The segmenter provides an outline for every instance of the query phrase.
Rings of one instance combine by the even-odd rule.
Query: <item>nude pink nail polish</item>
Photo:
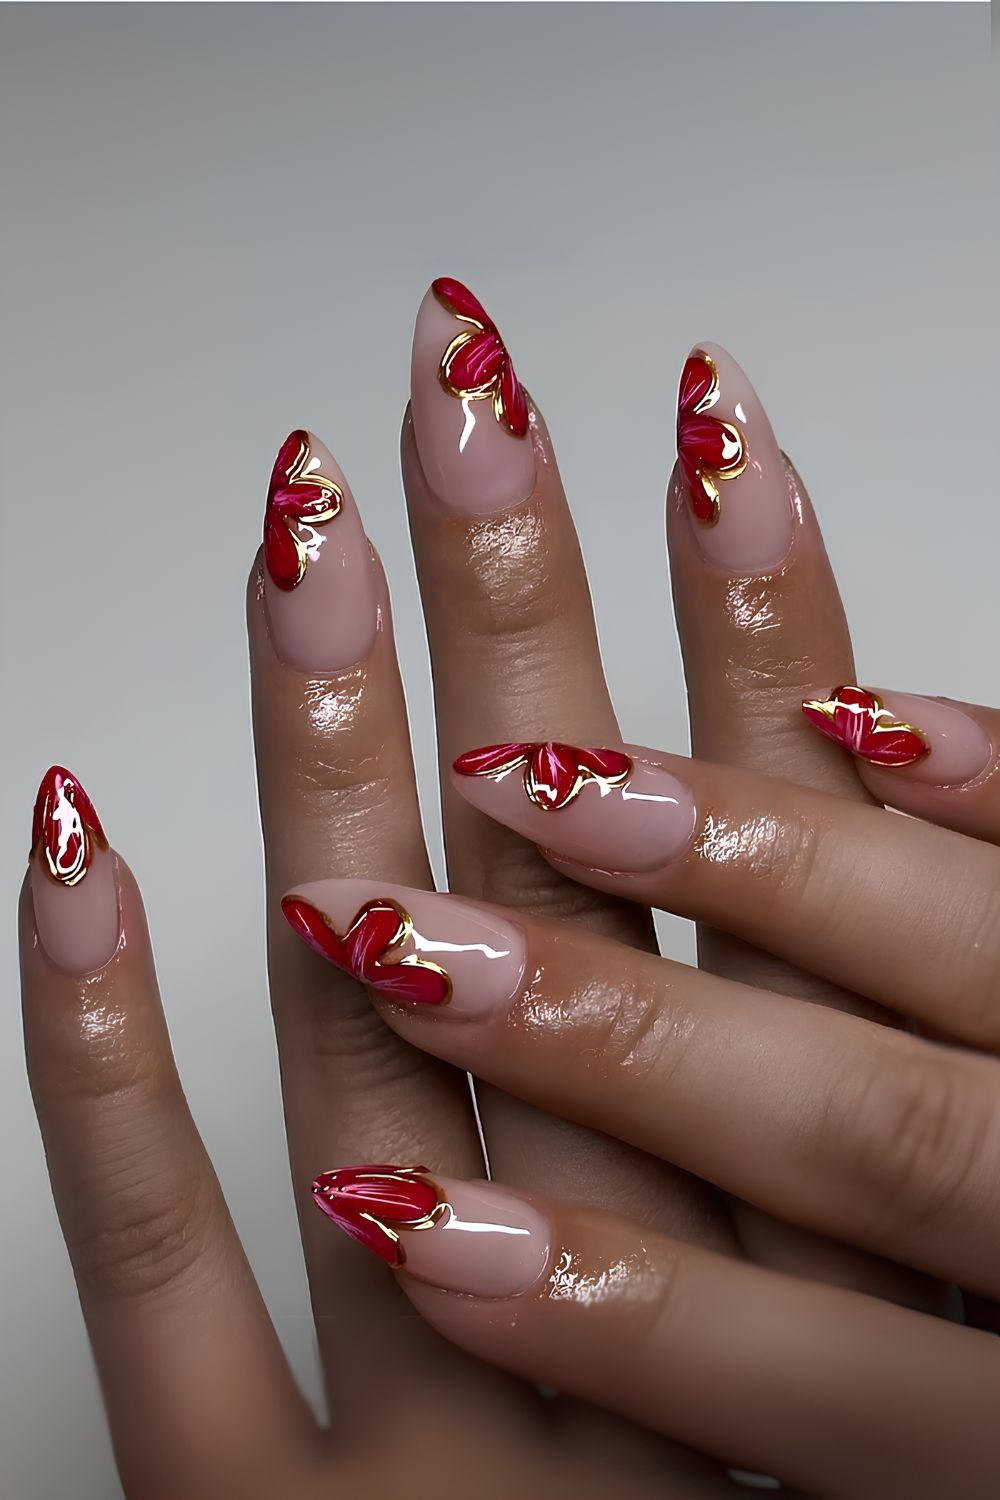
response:
[[[994,762],[997,751],[985,729],[959,707],[934,698],[841,685],[824,697],[803,701],[802,713],[815,728],[873,766],[905,771],[908,779],[944,788],[961,786],[975,780]]]
[[[418,311],[413,340],[411,371],[411,411],[417,452],[430,489],[446,508],[465,515],[485,515],[520,504],[535,488],[535,465],[527,403],[510,355],[495,323],[471,291],[454,278],[438,278],[427,292]]]
[[[314,1202],[332,1222],[391,1266],[442,1289],[490,1299],[516,1296],[530,1289],[544,1273],[550,1256],[550,1229],[544,1217],[533,1205],[492,1184],[461,1181],[430,1174],[425,1168],[375,1165],[339,1169],[322,1173],[313,1184]]]
[[[794,533],[794,514],[786,469],[768,419],[753,388],[740,366],[719,344],[707,343],[696,346],[684,364],[678,396],[677,429],[678,461],[682,486],[697,545],[706,561],[730,574],[755,575],[780,567],[790,550]]]
[[[518,992],[527,958],[522,930],[459,898],[372,881],[326,880],[296,886],[281,899],[282,911],[291,927],[316,953],[394,1002],[430,1013],[446,1006],[448,1017],[479,1018],[506,1007]]]
[[[548,742],[495,745],[465,752],[454,762],[452,784],[468,803],[563,859],[613,871],[634,873],[656,869],[679,855],[689,845],[695,829],[696,809],[690,789],[660,767],[623,751],[582,748]]]
[[[78,779],[64,767],[52,766],[42,779],[34,806],[29,872],[36,928],[40,944],[53,966],[68,973],[85,974],[103,967],[116,952],[120,933],[119,904],[113,857],[97,813]]]
[[[305,430],[294,430],[283,443],[272,470],[264,516],[264,595],[272,639],[280,659],[305,672],[330,673],[355,665],[369,654],[375,641],[379,618],[375,561],[347,481],[330,452],[320,440]]]

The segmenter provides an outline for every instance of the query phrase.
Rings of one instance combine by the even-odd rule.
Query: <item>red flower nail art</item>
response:
[[[802,712],[809,721],[825,735],[858,756],[876,765],[898,767],[915,763],[930,753],[930,747],[920,732],[911,725],[896,720],[884,707],[878,696],[857,686],[845,685],[834,689],[827,700],[807,700],[802,703]]]
[[[271,474],[264,519],[264,556],[269,575],[277,587],[289,591],[301,583],[310,561],[316,558],[322,539],[316,529],[335,518],[343,504],[343,494],[339,486],[319,471],[319,460],[312,455],[309,434],[303,430],[292,431],[281,447]]]
[[[53,766],[44,775],[34,804],[32,828],[32,856],[39,847],[43,850],[49,875],[60,883],[71,887],[83,879],[92,861],[94,847],[107,848],[107,839],[92,803],[76,777],[63,767]]]
[[[689,357],[683,369],[678,397],[677,436],[678,455],[694,516],[705,525],[715,525],[720,515],[719,482],[737,477],[745,468],[749,457],[744,434],[736,425],[706,414],[719,398],[719,377],[715,362],[705,353],[699,351]]]
[[[384,899],[369,902],[359,910],[343,938],[337,934],[324,914],[310,903],[298,897],[288,896],[281,901],[282,912],[295,932],[316,952],[357,979],[380,990],[395,1000],[428,1005],[443,1005],[451,998],[452,987],[449,976],[441,967],[412,953],[397,957],[398,950],[413,933],[412,919],[396,902]]]
[[[524,786],[529,799],[542,810],[558,810],[573,802],[588,779],[607,786],[623,786],[632,774],[634,762],[622,752],[606,749],[583,749],[555,742],[538,743],[514,743],[489,746],[465,752],[454,761],[454,770],[463,775],[498,775],[524,764]]]
[[[386,1164],[338,1169],[320,1174],[312,1184],[315,1203],[339,1228],[374,1252],[395,1269],[405,1264],[405,1253],[399,1232],[433,1228],[449,1211],[442,1192],[421,1167],[401,1168]]]
[[[513,436],[524,437],[528,430],[528,409],[523,390],[517,379],[510,356],[496,326],[474,294],[460,282],[451,278],[437,278],[432,285],[433,293],[447,309],[470,326],[455,337],[444,352],[439,370],[440,383],[451,396],[466,400],[491,399],[495,417]]]

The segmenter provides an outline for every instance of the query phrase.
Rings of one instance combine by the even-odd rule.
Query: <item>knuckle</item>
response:
[[[827,825],[818,817],[788,807],[780,812],[765,811],[736,819],[716,810],[708,814],[698,840],[698,853],[711,864],[725,868],[738,868],[740,876],[770,898],[781,897],[783,916],[791,903],[795,910],[820,906],[823,911],[829,907],[824,881],[823,903],[816,902],[814,892],[823,870],[823,858],[827,843]]]
[[[570,570],[555,570],[550,564],[554,543],[548,507],[531,503],[516,514],[487,519],[469,528],[462,629],[470,635],[510,636],[515,647],[527,637],[543,639],[540,631],[563,613],[575,574]]]
[[[587,1008],[596,1016],[591,1047],[604,1072],[624,1076],[628,1082],[630,1110],[638,1108],[647,1088],[662,1094],[678,1070],[684,1066],[693,1025],[692,1013],[672,1001],[669,981],[660,975],[655,986],[646,985],[640,976],[617,976],[613,1000],[603,990],[599,1003]]]
[[[202,1255],[207,1243],[209,1225],[216,1220],[220,1210],[214,1179],[206,1180],[202,1173],[181,1179],[176,1173],[145,1175],[143,1162],[139,1160],[120,1167],[105,1187],[100,1222],[93,1229],[71,1238],[70,1247],[76,1276],[89,1290],[120,1299],[160,1293],[181,1281]]]
[[[134,1034],[138,1028],[111,1007],[98,1013],[92,1010],[83,1015],[81,1026],[48,1035],[45,1048],[32,1049],[30,1064],[32,1094],[40,1115],[52,1116],[106,1108],[109,1113],[128,1108],[133,1101],[153,1102],[167,1098],[179,1088],[171,1057],[162,1055],[158,1039]]]
[[[944,1223],[968,1199],[986,1141],[996,1132],[996,1107],[991,1094],[973,1070],[946,1053],[908,1039],[906,1047],[890,1046],[868,1067],[859,1084],[845,1092],[836,1128],[827,1139],[828,1148],[839,1151],[847,1144],[846,1164],[854,1194],[869,1217],[871,1230],[919,1230]]]
[[[990,852],[991,874],[985,883],[977,881],[975,888],[957,893],[955,919],[942,925],[948,937],[947,949],[941,955],[943,964],[953,975],[964,976],[956,985],[961,991],[961,1002],[954,1007],[953,1027],[956,1035],[961,1024],[961,1033],[993,1051],[1000,1050],[1000,861]]]
[[[637,907],[572,881],[554,869],[533,847],[521,839],[496,848],[482,869],[477,888],[477,899],[543,918],[576,924],[603,935],[631,942],[644,935],[652,946],[652,919]]]
[[[304,1003],[305,1029],[304,1052],[321,1071],[350,1078],[351,1093],[378,1088],[382,1090],[425,1071],[429,1065],[424,1053],[402,1042],[370,1002],[361,985],[345,976],[334,978],[335,993],[332,998],[329,986]]]

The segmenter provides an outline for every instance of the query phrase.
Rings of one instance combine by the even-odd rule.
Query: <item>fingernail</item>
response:
[[[398,1004],[428,1009],[447,1007],[449,1016],[477,1018],[506,1007],[519,990],[526,957],[524,937],[519,929],[455,897],[370,881],[328,880],[298,886],[282,898],[282,911],[294,931],[322,957]]]
[[[328,449],[312,433],[296,429],[284,441],[270,475],[264,520],[264,592],[271,634],[278,656],[300,670],[324,673],[341,670],[364,659],[373,648],[378,622],[375,561],[347,481]]]
[[[794,517],[785,466],[768,419],[750,383],[740,366],[720,345],[709,343],[696,346],[685,364],[678,393],[677,442],[681,480],[697,545],[706,560],[728,573],[755,574],[771,571],[785,560],[793,540]]]
[[[826,698],[803,701],[802,712],[812,725],[856,756],[877,767],[908,768],[908,779],[942,787],[963,785],[976,779],[991,763],[996,752],[984,728],[960,709],[933,699],[915,695],[875,692],[851,684],[834,688]]]
[[[649,871],[677,856],[689,843],[694,832],[696,811],[691,791],[662,768],[615,750],[580,748],[554,742],[504,744],[471,750],[455,759],[452,783],[465,800],[483,812],[564,859],[620,872]]]
[[[103,967],[116,952],[120,931],[118,897],[113,857],[97,813],[79,781],[65,768],[53,765],[42,779],[34,805],[29,872],[36,928],[40,944],[52,964],[67,973],[86,974]]]
[[[550,1233],[546,1220],[535,1207],[490,1183],[475,1183],[431,1176],[426,1169],[377,1165],[345,1168],[322,1173],[312,1184],[315,1203],[332,1222],[396,1269],[402,1269],[428,1283],[450,1291],[487,1298],[503,1298],[522,1294],[538,1281],[549,1261]]]
[[[497,327],[472,292],[456,279],[439,277],[427,292],[416,317],[411,368],[411,411],[417,452],[430,489],[446,507],[463,514],[484,515],[514,506],[526,498],[535,486],[535,464],[525,396]]]

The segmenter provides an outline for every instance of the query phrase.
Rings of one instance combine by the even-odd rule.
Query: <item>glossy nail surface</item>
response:
[[[997,752],[984,728],[959,708],[934,698],[869,690],[855,685],[841,685],[824,697],[803,701],[802,713],[816,729],[871,765],[904,770],[914,780],[941,787],[960,786],[976,779],[990,766]]]
[[[264,515],[264,590],[271,635],[278,655],[290,665],[306,671],[321,673],[339,671],[364,659],[373,647],[378,623],[377,584],[375,562],[347,481],[329,450],[312,433],[296,429],[283,443],[271,473]]]
[[[582,748],[549,742],[544,744],[507,744],[471,750],[458,757],[453,766],[453,786],[471,805],[560,857],[599,868],[624,872],[646,871],[660,867],[688,847],[694,831],[696,812],[692,794],[680,781],[661,768],[615,750]]]
[[[330,880],[300,885],[282,897],[282,911],[294,931],[319,955],[396,1003],[428,1011],[447,1006],[448,1016],[476,1018],[506,1007],[518,991],[525,964],[525,941],[521,930],[456,897],[368,881]]]
[[[677,443],[681,484],[697,545],[706,560],[729,574],[754,575],[769,571],[781,565],[791,548],[794,531],[794,514],[786,469],[768,419],[746,375],[724,348],[712,342],[696,346],[685,363],[678,392]]]
[[[526,402],[509,353],[493,320],[469,289],[453,278],[438,278],[428,290],[419,309],[414,332],[411,369],[411,411],[418,456],[430,489],[447,508],[466,515],[486,515],[518,504],[532,492],[535,482],[535,463]]]
[[[540,1277],[548,1264],[550,1235],[545,1219],[532,1205],[489,1183],[474,1183],[433,1176],[424,1169],[377,1165],[337,1169],[320,1175],[313,1184],[314,1202],[333,1223],[390,1264],[442,1289],[488,1298],[512,1297],[529,1289]]]
[[[97,813],[78,779],[64,767],[52,766],[42,779],[34,806],[29,871],[36,928],[42,949],[57,968],[69,973],[88,973],[104,966],[116,951],[119,938],[119,909],[113,857]]]

